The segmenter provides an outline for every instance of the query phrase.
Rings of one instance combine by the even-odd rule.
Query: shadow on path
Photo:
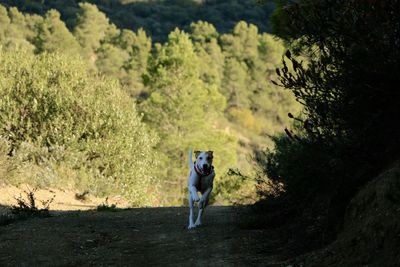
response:
[[[277,255],[278,237],[270,230],[263,229],[251,230],[239,227],[238,221],[243,222],[242,214],[246,214],[247,207],[229,207],[211,206],[206,209],[203,226],[193,230],[187,230],[188,208],[182,207],[156,208],[143,208],[120,210],[113,212],[98,212],[94,211],[76,212],[56,212],[55,216],[47,218],[33,218],[28,220],[20,221],[0,227],[0,261],[2,266],[75,266],[79,265],[90,266],[220,266],[281,266]]]

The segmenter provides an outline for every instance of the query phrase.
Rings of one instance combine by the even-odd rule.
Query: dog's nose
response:
[[[203,169],[207,170],[208,169],[208,165],[207,164],[203,164]]]

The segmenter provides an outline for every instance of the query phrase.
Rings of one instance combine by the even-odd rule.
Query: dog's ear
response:
[[[207,151],[207,152],[212,159],[213,157],[213,151]]]
[[[201,152],[202,151],[200,151],[194,151],[195,155],[196,159]]]

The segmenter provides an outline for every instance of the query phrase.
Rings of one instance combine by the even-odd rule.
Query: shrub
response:
[[[280,85],[294,94],[297,100],[304,106],[303,115],[302,127],[296,129],[297,136],[287,130],[287,136],[275,138],[276,149],[260,155],[258,162],[263,172],[274,180],[283,182],[287,193],[310,210],[315,211],[314,205],[324,199],[323,207],[316,213],[327,213],[329,227],[339,227],[346,207],[359,188],[371,179],[386,165],[398,158],[400,144],[399,139],[400,131],[395,122],[400,115],[400,107],[398,103],[399,66],[398,62],[400,58],[398,36],[399,28],[398,17],[399,1],[335,1],[331,0],[317,1],[304,0],[296,1],[278,1],[273,21],[277,33],[288,41],[295,55],[287,51],[282,61],[282,67],[276,69]],[[308,56],[306,63],[298,59],[297,54]]]
[[[257,151],[255,154],[255,159],[258,163],[259,171],[267,176],[275,185],[280,184],[284,185],[283,190],[288,194],[296,201],[300,201],[304,203],[308,201],[312,201],[316,194],[324,194],[332,181],[328,178],[332,176],[330,163],[333,155],[325,147],[303,141],[292,141],[287,135],[279,135],[272,138],[275,144],[275,149],[268,149],[264,151]],[[269,192],[260,192],[262,194]]]
[[[118,210],[116,204],[109,204],[108,201],[108,196],[105,200],[105,202],[97,206],[96,210],[100,212],[114,212]]]
[[[6,139],[10,146],[9,154],[17,161],[21,173],[27,173],[34,169],[27,182],[37,183],[39,178],[45,181],[41,186],[66,183],[102,195],[120,191],[136,205],[149,204],[152,200],[148,188],[157,188],[156,182],[148,166],[156,164],[156,159],[150,148],[157,142],[156,136],[148,131],[138,115],[133,101],[121,89],[117,82],[98,75],[91,75],[81,61],[56,54],[43,54],[35,56],[23,51],[7,52],[0,50],[0,136]]]
[[[17,205],[13,205],[11,208],[11,212],[16,215],[20,217],[43,216],[45,217],[50,215],[49,212],[50,205],[54,199],[55,195],[50,199],[46,200],[42,200],[40,201],[43,208],[39,208],[37,202],[35,195],[37,188],[32,189],[34,190],[24,191],[24,192],[26,196],[25,198],[21,196],[14,199],[17,201]]]
[[[229,169],[227,173],[220,174],[214,182],[214,188],[213,193],[211,196],[211,200],[216,202],[218,204],[232,204],[236,205],[241,204],[252,204],[258,200],[257,196],[255,193],[256,180],[254,178],[244,175],[237,169]]]

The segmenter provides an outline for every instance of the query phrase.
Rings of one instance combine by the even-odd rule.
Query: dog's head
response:
[[[201,171],[204,172],[209,172],[211,169],[213,158],[213,151],[195,151],[196,160],[196,164]]]

